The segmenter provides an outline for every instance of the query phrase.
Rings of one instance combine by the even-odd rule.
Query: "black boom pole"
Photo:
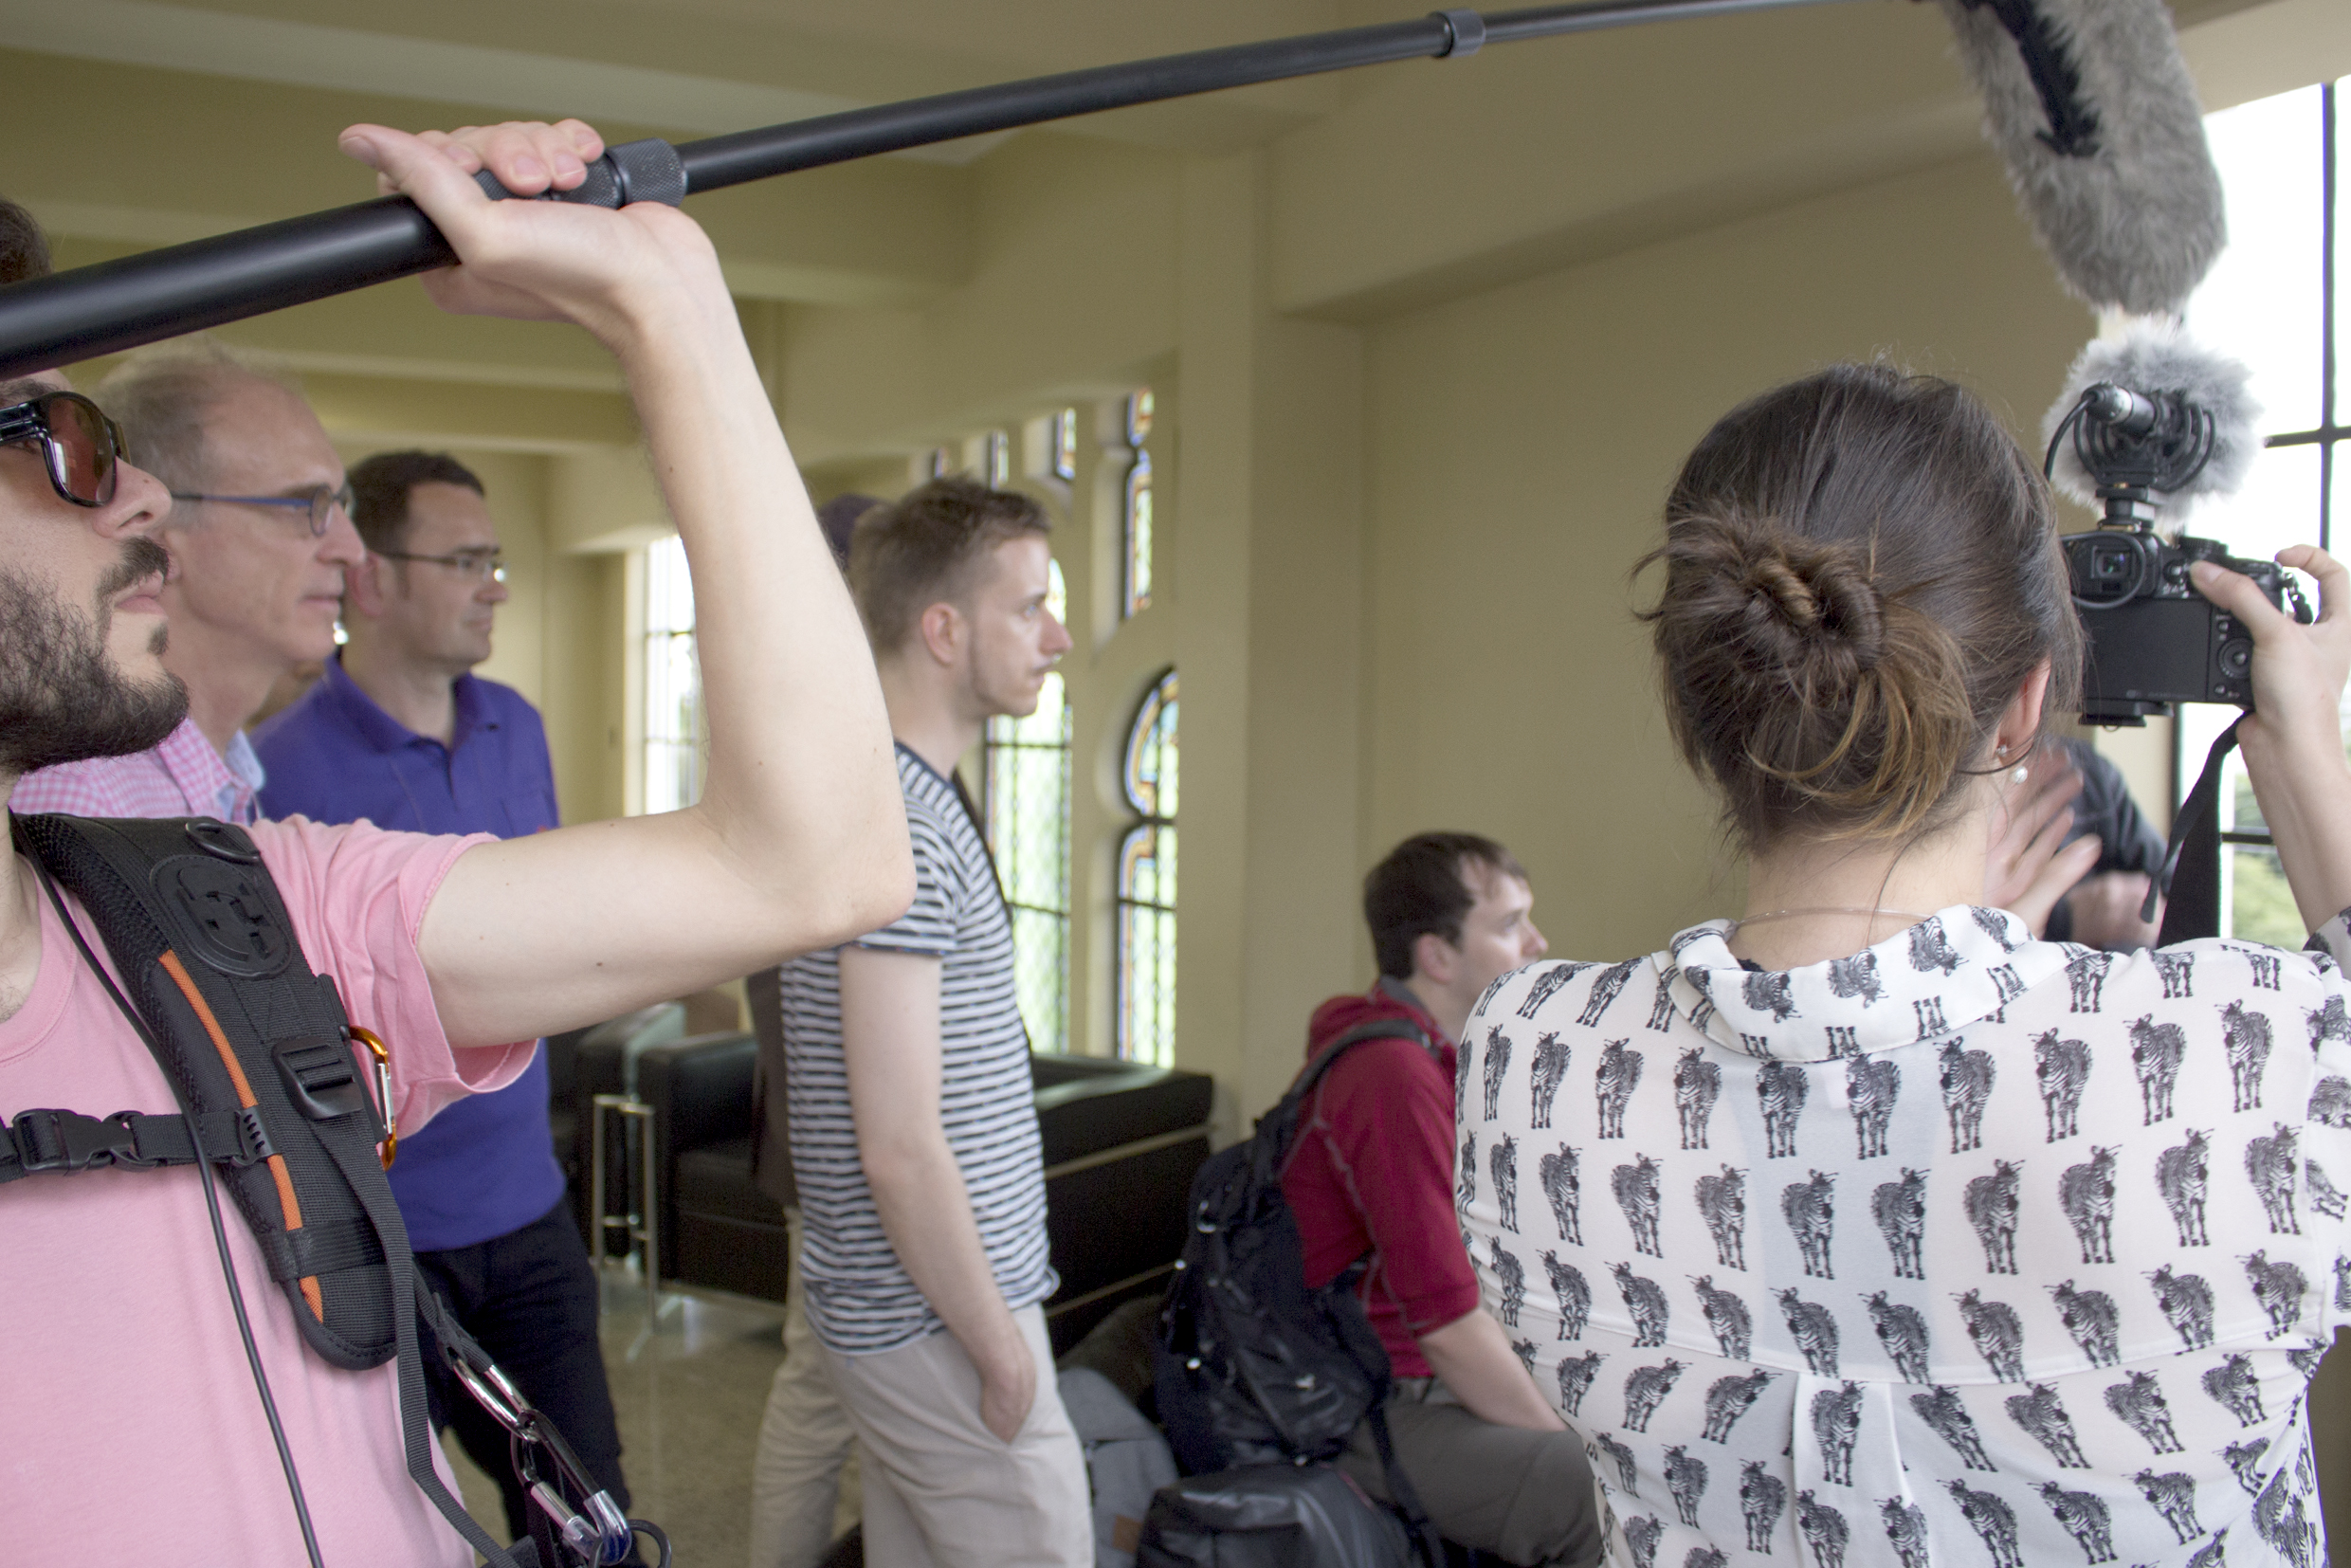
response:
[[[1665,20],[1819,4],[1823,0],[1588,0],[1582,3],[1485,15],[1468,9],[1443,10],[1419,19],[1188,53],[951,93],[680,144],[647,141],[611,149],[581,188],[562,197],[612,207],[638,198],[665,200],[828,164],[1092,113],[1244,85],[1415,58],[1467,56],[1484,46]],[[455,258],[439,232],[410,200],[386,197],[105,263],[0,289],[0,378],[133,348],[448,264]]]

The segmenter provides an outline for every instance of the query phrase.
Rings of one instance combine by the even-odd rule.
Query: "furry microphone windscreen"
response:
[[[2069,289],[2090,303],[2147,317],[2177,312],[2226,244],[2225,214],[2220,182],[2207,145],[2199,104],[2162,0],[1939,0],[1958,37],[1960,60],[1986,100],[1985,134],[2002,156],[2020,204]]]
[[[2261,445],[2255,427],[2262,409],[2249,392],[2250,372],[2242,362],[2195,342],[2182,329],[2165,322],[2133,322],[2121,337],[2094,339],[2070,367],[2064,392],[2043,419],[2042,440],[2050,441],[2090,386],[2104,381],[2144,395],[2173,392],[2208,412],[2214,423],[2214,448],[2205,468],[2178,492],[2163,495],[2166,532],[2183,519],[2196,497],[2230,495],[2241,485]],[[2068,439],[2058,448],[2050,478],[2058,490],[2091,507],[2100,506],[2093,483]]]

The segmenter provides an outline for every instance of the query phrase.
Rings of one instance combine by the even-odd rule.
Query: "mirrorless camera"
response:
[[[2087,723],[2134,726],[2179,702],[2232,702],[2252,708],[2252,636],[2236,618],[2197,593],[2187,573],[2191,563],[2203,559],[2252,578],[2273,604],[2306,624],[2311,614],[2291,575],[2273,562],[2232,557],[2217,541],[2187,537],[2169,542],[2154,532],[2154,492],[2174,493],[2195,478],[2210,458],[2214,429],[2209,414],[2178,393],[2142,394],[2104,382],[2088,389],[2059,429],[2050,451],[2071,431],[2077,455],[2095,481],[2105,513],[2098,529],[2064,539],[2072,594],[2087,636],[2081,715]]]

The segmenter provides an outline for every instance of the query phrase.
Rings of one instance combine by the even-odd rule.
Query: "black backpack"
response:
[[[1304,1285],[1301,1236],[1280,1185],[1304,1102],[1337,1060],[1369,1038],[1427,1039],[1407,1021],[1391,1019],[1370,1022],[1341,1035],[1318,1056],[1280,1103],[1258,1121],[1253,1137],[1213,1156],[1200,1167],[1190,1191],[1192,1228],[1164,1299],[1154,1367],[1157,1406],[1179,1463],[1192,1476],[1258,1465],[1305,1465],[1338,1455],[1360,1422],[1371,1422],[1392,1499],[1431,1565],[1444,1561],[1426,1516],[1394,1452],[1383,1410],[1394,1380],[1388,1358],[1355,1292],[1366,1264],[1359,1260],[1320,1289]]]

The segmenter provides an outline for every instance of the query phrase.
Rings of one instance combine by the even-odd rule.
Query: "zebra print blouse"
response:
[[[1680,932],[1668,951],[1612,965],[1540,961],[1495,983],[1471,1017],[1457,1061],[1458,1203],[1485,1303],[1593,1456],[1612,1562],[1631,1568],[1931,1565],[2323,1563],[2324,1549],[2303,1395],[2351,1301],[2345,1212],[2351,1194],[2351,938],[2341,916],[2302,954],[2212,939],[2130,957],[2034,940],[2013,916],[1958,905],[1850,957],[1777,974],[1742,969],[1719,921]]]

